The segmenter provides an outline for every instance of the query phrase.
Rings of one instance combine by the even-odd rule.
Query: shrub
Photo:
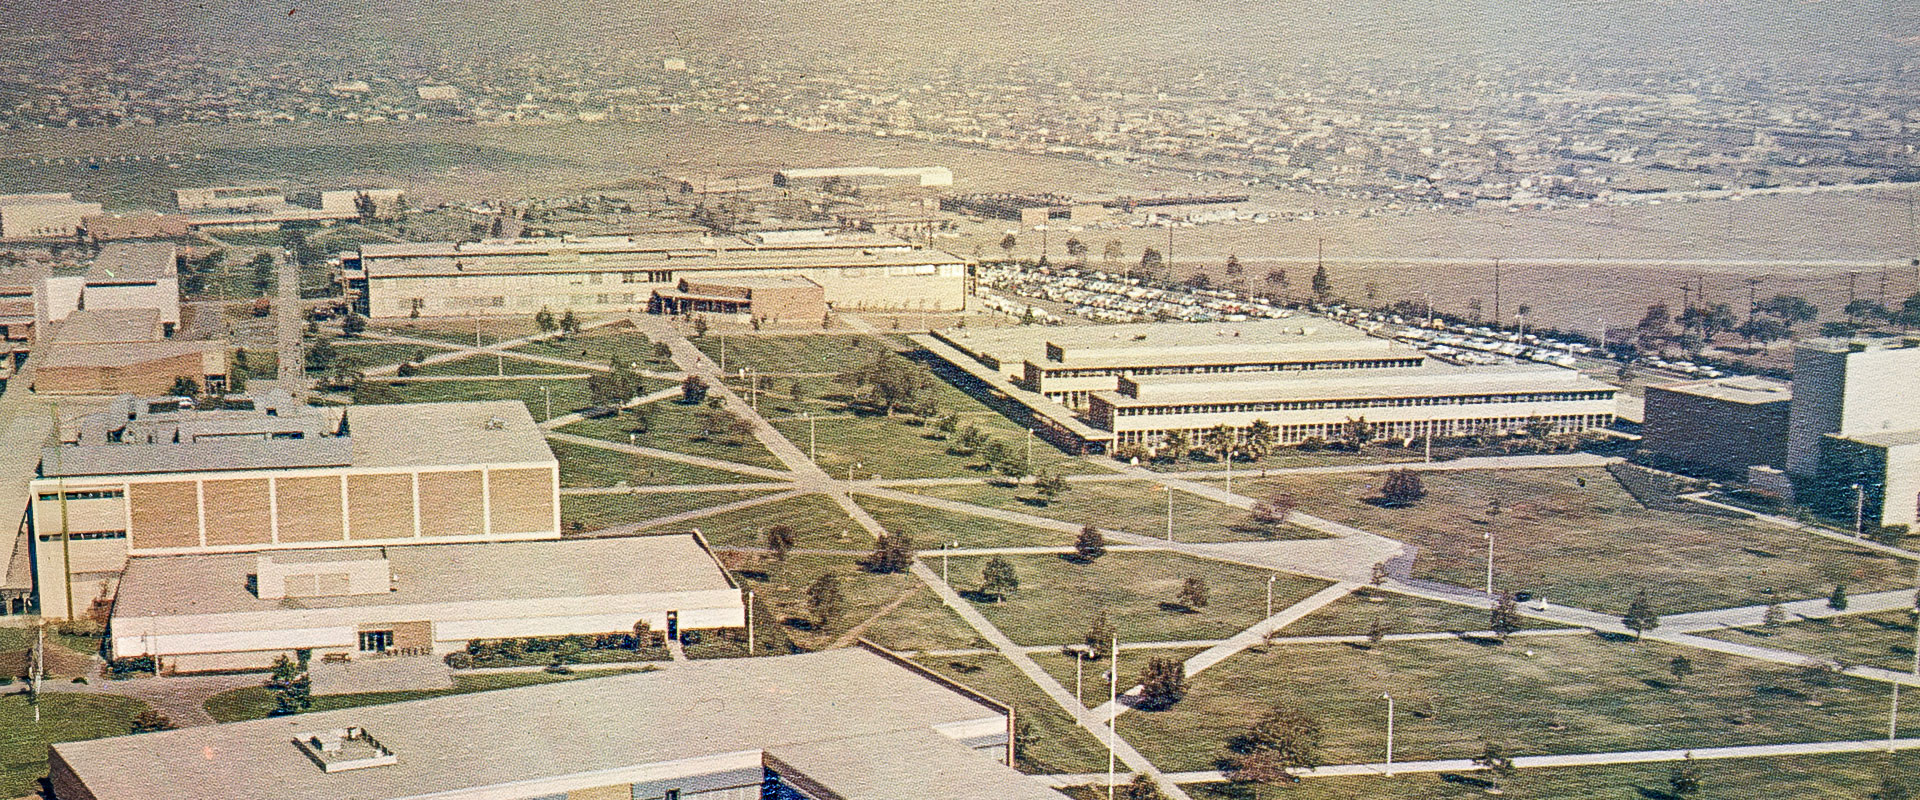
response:
[[[456,652],[447,654],[444,660],[447,665],[453,669],[471,669],[474,665],[474,656],[467,652]]]

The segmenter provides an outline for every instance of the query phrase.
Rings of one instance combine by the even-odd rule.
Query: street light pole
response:
[[[1382,697],[1387,703],[1387,728],[1385,766],[1385,775],[1390,778],[1393,774],[1393,747],[1394,725],[1394,700],[1389,693],[1383,692]]]
[[[1484,533],[1487,543],[1486,593],[1490,600],[1494,598],[1493,589],[1493,565],[1494,561],[1493,550],[1493,536],[1491,531]]]
[[[748,648],[750,657],[755,651],[754,624],[754,614],[753,610],[754,594],[752,590],[747,590],[747,606],[746,611]]]
[[[549,386],[543,385],[542,387],[544,399],[544,420],[551,420],[551,395]]]
[[[809,459],[817,462],[817,455],[815,431],[815,418],[808,412],[804,412],[804,416],[808,419],[809,425]]]
[[[1117,635],[1112,638],[1110,653],[1109,673],[1110,679],[1110,693],[1108,729],[1107,733],[1109,754],[1108,775],[1108,800],[1114,800],[1115,786],[1115,719],[1117,707],[1117,683],[1118,663]]]
[[[1278,576],[1277,572],[1270,575],[1266,585],[1266,617],[1270,619],[1273,615],[1273,607],[1272,596],[1274,583]]]
[[[1855,491],[1856,497],[1855,530],[1856,537],[1863,536],[1864,493],[1864,489],[1862,483],[1854,483],[1852,487]]]
[[[1165,486],[1167,497],[1167,519],[1166,540],[1170,542],[1173,541],[1173,487],[1169,484]]]

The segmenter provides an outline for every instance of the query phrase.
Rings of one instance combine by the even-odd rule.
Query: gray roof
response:
[[[384,800],[579,775],[582,789],[614,781],[586,773],[829,740],[847,741],[899,732],[906,755],[922,731],[944,724],[993,718],[999,712],[865,649],[851,648],[800,655],[681,663],[660,671],[52,745],[97,800],[142,800],[188,787],[199,800]],[[328,774],[311,762],[292,741],[303,732],[359,726],[398,756],[395,764]],[[929,797],[953,784],[937,769],[893,787],[887,798]],[[982,754],[972,776],[1009,771]],[[865,749],[845,748],[839,758],[861,765],[872,757]]]
[[[1848,435],[1838,434],[1827,434],[1835,438],[1884,448],[1899,447],[1920,444],[1920,429],[1886,431],[1873,433]]]
[[[1062,795],[1011,769],[993,769],[982,755],[930,729],[918,729],[770,747],[765,755],[831,790],[840,800],[902,800],[907,797],[946,800],[1060,800]]]
[[[151,282],[173,277],[177,274],[176,245],[160,242],[123,242],[106,244],[94,258],[87,274],[87,285]]]
[[[1380,370],[1342,370],[1153,376],[1136,376],[1123,379],[1138,386],[1138,399],[1107,391],[1098,394],[1118,406],[1173,405],[1234,402],[1299,401],[1436,396],[1459,396],[1495,393],[1590,391],[1618,391],[1615,387],[1570,370],[1522,365],[1465,368],[1433,364],[1417,367]]]
[[[120,444],[46,447],[43,452],[42,473],[45,477],[66,477],[266,469],[284,469],[345,466],[352,464],[352,444],[345,438],[320,438],[289,440],[248,439],[237,438],[192,443]]]
[[[944,330],[944,336],[966,351],[992,356],[1006,367],[1030,360],[1038,364],[1046,364],[1046,347],[1049,342],[1067,350],[1068,364],[1075,364],[1075,352],[1103,350],[1180,351],[1217,348],[1266,353],[1286,351],[1304,346],[1314,348],[1335,342],[1357,347],[1370,347],[1370,337],[1356,328],[1327,320],[1254,320],[1224,323],[1145,323],[1052,327],[1027,326],[1001,329],[971,328]]]
[[[525,404],[516,400],[353,406],[344,411],[354,446],[352,464],[357,467],[445,466],[490,463],[555,463],[555,458]]]
[[[382,548],[348,547],[270,552],[275,563],[367,560],[385,555],[393,581],[392,590],[381,594],[261,599],[247,589],[247,577],[256,572],[257,552],[140,556],[129,558],[113,612],[115,618],[262,612],[286,610],[609,596],[659,592],[681,592],[733,589],[731,580],[693,534],[659,535],[581,539],[403,545]]]
[[[1745,404],[1757,404],[1781,402],[1790,402],[1792,398],[1791,383],[1757,376],[1736,376],[1734,377],[1649,386],[1649,390],[1661,390]]]
[[[53,343],[72,344],[151,342],[159,340],[161,331],[161,314],[158,308],[99,308],[75,310],[57,325],[52,337]]]

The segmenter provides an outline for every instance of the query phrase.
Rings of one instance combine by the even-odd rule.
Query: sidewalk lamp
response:
[[[1173,541],[1173,533],[1174,519],[1173,514],[1174,492],[1173,486],[1169,483],[1164,486],[1167,496],[1167,518],[1166,539],[1169,543]]]
[[[1271,573],[1266,584],[1266,617],[1270,619],[1273,615],[1273,587],[1279,573]]]
[[[1381,698],[1387,702],[1386,745],[1384,776],[1390,777],[1393,775],[1393,765],[1394,707],[1394,700],[1389,693],[1383,692]]]
[[[854,480],[854,470],[864,466],[862,462],[856,462],[848,466],[847,481],[850,482]]]
[[[1851,485],[1856,495],[1855,521],[1854,530],[1857,537],[1864,535],[1864,489],[1863,484],[1857,482]]]
[[[552,420],[551,407],[551,395],[549,386],[543,384],[542,388],[544,399],[544,411],[545,409],[544,420]]]
[[[948,558],[950,549],[957,548],[958,543],[956,539],[948,543],[943,543],[941,547],[942,551],[942,582],[950,584],[948,577]]]
[[[1493,534],[1490,530],[1483,534],[1487,542],[1487,560],[1485,590],[1490,600],[1494,598],[1493,589],[1493,568],[1494,558],[1493,549],[1494,545]]]

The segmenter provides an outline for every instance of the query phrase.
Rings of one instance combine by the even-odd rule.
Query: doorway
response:
[[[668,611],[666,614],[666,637],[670,640],[678,640],[678,616],[677,611]]]

